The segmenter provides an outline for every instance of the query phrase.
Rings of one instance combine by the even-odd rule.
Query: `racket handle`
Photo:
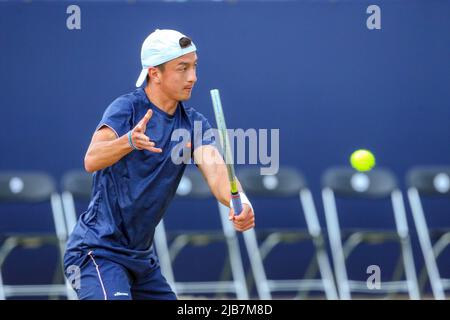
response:
[[[233,207],[235,214],[235,215],[239,215],[242,212],[243,208],[240,195],[239,193],[231,193],[231,196]]]

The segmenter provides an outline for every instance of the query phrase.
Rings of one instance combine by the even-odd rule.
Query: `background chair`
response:
[[[51,209],[46,212],[52,214],[53,225],[54,231],[44,232],[28,232],[24,231],[28,226],[24,222],[22,226],[17,226],[14,228],[21,230],[20,232],[11,232],[2,234],[3,241],[0,250],[0,299],[5,299],[9,297],[22,296],[50,296],[48,297],[63,295],[73,300],[75,294],[70,290],[68,285],[63,276],[62,257],[67,236],[60,196],[55,192],[55,184],[52,178],[48,174],[37,172],[0,172],[0,205],[11,203],[25,205],[28,209],[28,213],[35,209],[37,204],[50,203]],[[56,246],[57,250],[57,267],[55,271],[54,283],[50,284],[28,285],[7,285],[2,282],[2,272],[4,264],[15,248],[36,249],[41,248],[46,245]],[[60,280],[61,284],[56,283],[56,280]],[[34,265],[30,262],[30,266]]]
[[[83,211],[86,208],[91,198],[93,175],[87,172],[83,169],[76,169],[65,172],[61,180],[62,193],[61,196],[67,232],[67,237],[72,232],[77,222],[78,217],[82,210],[77,210],[77,203],[81,208],[81,203],[83,206]]]
[[[247,288],[245,282],[245,276],[238,242],[236,232],[228,219],[228,208],[219,203],[219,211],[222,228],[222,230],[192,230],[187,228],[184,230],[175,230],[167,232],[163,220],[161,221],[156,229],[154,243],[159,258],[162,271],[166,278],[172,285],[177,294],[222,293],[230,293],[235,294],[238,299],[248,299],[249,297]],[[221,279],[217,281],[177,281],[174,274],[173,265],[177,257],[181,252],[189,247],[204,247],[218,242],[226,244],[228,259],[232,280],[228,280],[228,275],[227,262],[224,268]],[[187,169],[180,182],[177,192],[176,198],[192,201],[192,202],[204,200],[212,196],[211,192],[202,175],[196,170]],[[188,210],[176,214],[190,214]],[[209,212],[202,212],[203,215],[212,214]]]
[[[406,273],[406,281],[385,281],[377,292],[407,292],[412,299],[420,299],[409,233],[402,194],[398,189],[396,181],[393,175],[390,171],[382,169],[374,169],[365,173],[359,173],[348,167],[336,167],[326,171],[322,178],[323,189],[322,194],[328,232],[339,294],[342,299],[351,299],[351,291],[374,293],[367,285],[367,281],[356,281],[348,279],[346,263],[347,259],[357,246],[363,243],[376,244],[395,241],[400,243],[400,250],[403,261],[403,267]],[[395,221],[396,231],[358,229],[354,230],[341,230],[339,222],[335,196],[350,199],[364,198],[369,199],[385,199],[390,197]]]
[[[298,171],[292,168],[281,167],[276,175],[262,176],[258,168],[249,168],[238,171],[238,177],[245,191],[252,198],[256,212],[258,199],[269,199],[281,201],[286,198],[299,197],[308,229],[292,228],[261,229],[258,225],[261,214],[257,215],[256,228],[244,232],[244,238],[257,290],[261,299],[272,299],[272,292],[285,292],[289,291],[304,292],[315,290],[323,291],[328,299],[337,299],[338,297],[325,245],[324,237],[318,219],[317,214],[311,193],[307,187],[305,179]],[[313,258],[310,262],[309,266],[303,279],[295,279],[283,280],[268,279],[264,262],[271,252],[279,245],[285,243],[291,244],[306,241],[312,241],[315,249]],[[319,270],[322,279],[313,279]],[[261,244],[258,243],[258,238],[263,238]],[[298,252],[299,257],[302,252]]]
[[[90,202],[91,196],[93,179],[93,175],[81,169],[69,170],[64,174],[61,180],[62,188],[62,201],[67,229],[69,234],[72,232],[77,222],[78,212],[77,214],[76,203],[78,201],[86,203]]]
[[[422,270],[420,277],[420,285],[422,290],[424,289],[427,272],[428,274],[433,294],[436,299],[445,299],[445,290],[450,288],[450,279],[445,279],[441,277],[437,262],[439,256],[450,243],[450,230],[449,225],[438,228],[430,228],[428,227],[422,203],[421,198],[425,198],[450,197],[450,167],[440,167],[431,166],[427,167],[420,167],[412,168],[407,174],[408,196],[425,263],[426,268]],[[433,246],[431,238],[435,240]]]

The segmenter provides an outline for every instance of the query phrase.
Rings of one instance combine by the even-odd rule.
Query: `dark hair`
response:
[[[192,40],[190,38],[186,37],[181,37],[179,41],[180,47],[184,49],[184,48],[188,47],[192,44]]]
[[[186,37],[182,37],[181,39],[180,37],[179,44],[182,49],[183,49],[190,46],[192,44],[192,40],[190,38]],[[164,67],[165,63],[164,63],[157,66],[155,67],[157,68],[162,72],[164,71]],[[148,74],[147,73],[146,79],[147,83],[148,83],[150,79],[149,78]]]

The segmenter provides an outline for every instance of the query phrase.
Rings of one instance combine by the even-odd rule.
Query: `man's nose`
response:
[[[194,69],[190,71],[188,77],[188,81],[194,83],[197,81],[196,72],[196,70]]]

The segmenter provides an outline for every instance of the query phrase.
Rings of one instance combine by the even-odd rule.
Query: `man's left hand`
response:
[[[255,222],[254,213],[252,209],[249,205],[245,204],[242,204],[243,208],[242,212],[239,215],[235,215],[234,209],[232,207],[230,210],[229,216],[229,220],[232,221],[235,229],[242,232],[252,228],[255,226]]]

